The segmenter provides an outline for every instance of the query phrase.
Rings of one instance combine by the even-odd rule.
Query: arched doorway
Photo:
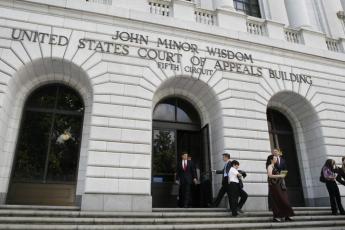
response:
[[[37,89],[27,98],[23,112],[20,131],[18,137],[9,190],[7,198],[7,203],[14,204],[73,205],[75,201],[77,173],[84,111],[84,104],[79,94],[71,88],[61,84],[48,84]]]
[[[303,190],[301,182],[301,178],[299,165],[299,161],[297,155],[295,140],[294,136],[293,129],[288,119],[280,112],[276,110],[272,109],[267,109],[267,116],[269,132],[271,147],[272,149],[277,148],[283,151],[283,157],[286,162],[288,172],[288,176],[285,179],[288,191],[289,198],[291,205],[296,206],[303,206],[305,205],[304,201]]]
[[[175,180],[176,163],[180,160],[180,153],[184,151],[188,152],[196,166],[200,183],[194,187],[191,203],[192,207],[203,207],[208,205],[212,198],[211,191],[211,179],[208,175],[210,168],[208,125],[201,127],[201,121],[198,112],[190,102],[178,97],[170,97],[162,100],[156,105],[153,114],[153,123],[152,178],[152,184],[151,189],[153,200],[153,207],[177,207],[178,192],[177,188],[174,184]]]

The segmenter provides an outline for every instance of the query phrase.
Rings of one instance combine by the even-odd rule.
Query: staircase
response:
[[[240,217],[234,218],[224,209],[219,208],[205,209],[154,209],[152,213],[142,213],[138,212],[134,213],[116,212],[90,212],[80,211],[78,207],[25,206],[15,205],[4,205],[0,207],[0,229],[51,230],[51,229],[82,230],[96,230],[100,229],[105,230],[109,229],[118,230],[169,229],[206,229],[210,230],[225,229],[295,229],[311,229],[315,230],[328,229],[345,229],[345,216],[334,216],[330,215],[330,208],[295,208],[295,213],[294,222],[272,223],[272,212],[257,211],[259,212],[248,212]]]

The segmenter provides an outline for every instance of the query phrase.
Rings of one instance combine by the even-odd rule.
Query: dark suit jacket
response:
[[[286,170],[287,168],[286,162],[284,158],[280,157],[280,164],[278,164],[278,160],[275,166],[276,168],[279,172],[283,170]]]
[[[345,173],[343,169],[341,168],[339,168],[335,171],[337,172],[337,176],[336,179],[340,184],[345,185]]]
[[[191,184],[193,183],[193,179],[197,179],[197,176],[196,169],[193,162],[189,160],[187,162],[187,167],[186,171],[183,170],[182,165],[182,161],[179,161],[177,167],[177,175],[176,173],[177,178],[175,179],[179,180],[180,184],[183,185],[187,184]]]
[[[231,163],[231,161],[229,161],[226,166],[224,170],[224,168],[220,170],[216,170],[216,174],[220,174],[224,175],[224,171],[225,169],[227,174],[228,174],[232,166]],[[228,184],[228,177],[226,177],[222,176],[222,184]]]

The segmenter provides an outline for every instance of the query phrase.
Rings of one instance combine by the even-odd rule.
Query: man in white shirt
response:
[[[239,166],[239,162],[235,160],[232,161],[232,166],[229,172],[228,183],[229,181],[229,185],[230,203],[231,204],[230,206],[233,218],[234,217],[238,216],[238,209],[239,189],[239,179],[241,176],[241,175],[238,171]]]

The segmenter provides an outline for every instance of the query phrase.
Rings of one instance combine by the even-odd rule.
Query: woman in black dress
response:
[[[330,200],[332,213],[333,215],[337,215],[338,214],[337,210],[338,208],[341,215],[345,215],[345,211],[342,205],[341,198],[338,186],[336,182],[336,175],[335,173],[336,169],[336,165],[334,160],[332,159],[327,159],[323,167],[321,172],[325,182],[327,190],[328,190]]]
[[[267,159],[266,164],[267,174],[268,176],[269,192],[272,203],[273,219],[274,222],[281,222],[281,218],[285,218],[285,221],[292,221],[291,216],[294,216],[294,213],[291,207],[289,202],[285,184],[284,181],[286,174],[279,174],[278,170],[274,167],[277,161],[277,157],[271,154]]]

